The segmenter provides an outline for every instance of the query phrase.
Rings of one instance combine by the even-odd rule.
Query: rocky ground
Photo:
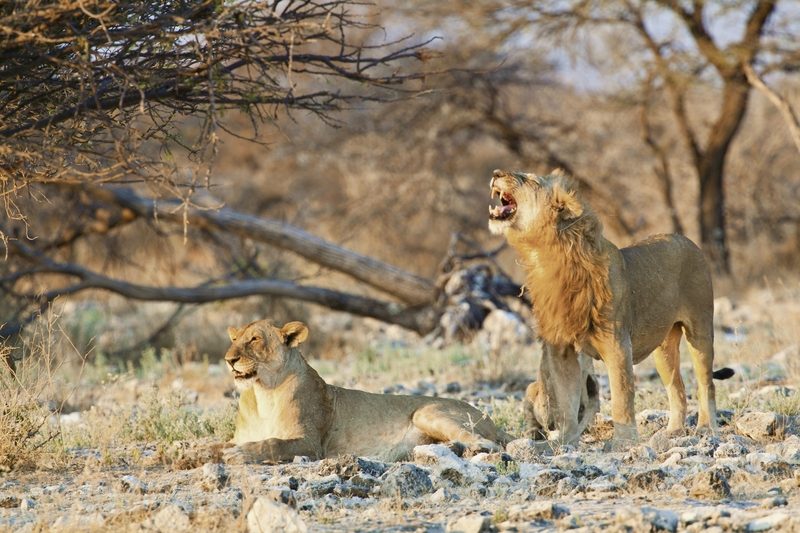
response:
[[[585,531],[800,531],[800,403],[796,391],[800,350],[774,316],[766,327],[757,307],[747,310],[722,301],[719,306],[718,359],[738,372],[734,378],[718,384],[721,429],[718,435],[694,435],[692,414],[686,436],[668,438],[663,431],[667,421],[666,396],[650,363],[637,367],[639,444],[624,452],[602,452],[604,440],[611,436],[607,384],[602,367],[598,366],[604,409],[579,445],[538,453],[531,440],[520,438],[510,443],[504,453],[468,455],[457,445],[418,446],[407,462],[389,463],[349,456],[315,462],[298,456],[292,464],[273,466],[231,466],[218,463],[207,445],[215,439],[155,443],[135,440],[101,447],[88,444],[68,448],[58,464],[13,470],[0,476],[0,531],[91,531],[96,530],[213,531],[532,531],[562,529]],[[509,379],[457,382],[438,374],[431,379],[421,371],[417,379],[386,384],[381,388],[395,392],[434,394],[462,398],[489,412],[502,425],[512,431],[525,383]],[[218,380],[229,390],[227,378],[214,363],[201,375],[170,376],[161,389],[180,387],[200,389],[197,409],[206,409],[201,400],[209,395],[198,384]],[[99,419],[80,412],[65,416],[88,433]],[[688,390],[693,389],[690,364],[684,369]],[[117,410],[136,409],[115,398]],[[126,388],[145,387],[132,378]],[[778,318],[785,319],[786,309],[778,310]],[[347,375],[338,381],[352,384]]]

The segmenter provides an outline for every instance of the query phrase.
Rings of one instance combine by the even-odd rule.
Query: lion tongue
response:
[[[501,217],[509,214],[515,210],[515,206],[511,205],[498,205],[493,207],[489,206],[489,212],[491,216],[496,217]]]

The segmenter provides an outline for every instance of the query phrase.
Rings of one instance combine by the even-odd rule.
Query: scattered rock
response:
[[[130,492],[139,494],[143,494],[147,492],[147,484],[136,477],[132,475],[124,475],[119,479],[118,486],[118,490],[125,492]]]
[[[264,492],[263,496],[277,503],[294,507],[296,506],[296,500],[293,492],[291,489],[283,487],[275,487]]]
[[[746,436],[758,441],[762,441],[778,437],[782,437],[786,423],[786,417],[773,412],[748,412],[737,419],[735,426],[738,433]]]
[[[778,512],[751,521],[745,526],[745,531],[750,532],[757,532],[766,531],[777,527],[783,524],[789,520],[789,517],[786,513]]]
[[[660,468],[655,468],[632,474],[627,481],[627,488],[629,492],[640,491],[653,491],[657,490],[659,486],[666,478],[666,472]]]
[[[67,532],[78,531],[85,531],[100,530],[105,525],[105,519],[100,513],[96,513],[63,515],[56,519],[52,524],[50,530],[56,532],[63,531]]]
[[[652,447],[644,445],[638,445],[629,449],[625,456],[625,461],[628,462],[640,462],[638,461],[650,462],[654,461],[658,456]]]
[[[491,521],[490,517],[475,513],[473,513],[453,520],[447,524],[445,532],[454,533],[479,533],[491,531]]]
[[[716,458],[731,458],[740,457],[748,454],[750,449],[741,442],[734,440],[730,440],[719,445],[712,455]]]
[[[693,478],[690,490],[690,494],[695,497],[710,499],[722,499],[731,497],[731,491],[729,481],[729,474],[722,468],[712,468],[699,473]]]
[[[224,464],[218,463],[205,463],[202,467],[200,474],[200,481],[199,483],[202,489],[206,491],[212,491],[222,489],[227,483],[229,479],[229,475]]]
[[[383,475],[380,492],[383,496],[388,497],[410,498],[417,497],[432,491],[433,487],[430,477],[426,471],[412,464],[405,463],[401,463],[393,466]]]
[[[677,530],[679,519],[677,514],[670,510],[665,510],[648,507],[642,507],[638,509],[634,508],[625,508],[616,514],[616,522],[623,530],[644,531],[665,531],[673,533]]]
[[[337,485],[341,482],[341,478],[336,474],[332,474],[315,481],[309,483],[307,488],[313,497],[319,497],[333,493]]]
[[[535,462],[541,459],[541,455],[537,447],[543,441],[536,441],[532,439],[527,439],[524,438],[511,441],[506,446],[506,452],[519,462]]]
[[[509,518],[516,521],[551,520],[556,520],[561,518],[570,514],[570,510],[566,506],[550,501],[539,501],[534,503],[525,505],[516,505],[509,508],[508,513]]]
[[[320,462],[318,473],[323,476],[335,474],[341,478],[346,480],[356,475],[363,474],[374,477],[380,477],[389,468],[387,464],[358,457],[354,455],[343,455],[338,457],[325,459]]]
[[[639,412],[636,416],[636,420],[639,430],[645,433],[650,433],[655,432],[663,428],[668,424],[669,418],[669,414],[667,410],[646,409]]]
[[[788,499],[784,496],[780,495],[778,496],[773,496],[769,498],[762,500],[759,506],[764,509],[769,509],[777,507],[788,506]]]
[[[160,532],[168,533],[184,531],[188,531],[191,527],[189,516],[179,507],[171,504],[162,508],[148,521],[153,529]]]
[[[24,511],[33,509],[36,505],[36,501],[30,498],[22,498],[19,505],[19,508]]]
[[[555,456],[551,459],[550,466],[553,468],[567,470],[573,470],[582,466],[584,462],[583,457],[577,453],[568,453]]]
[[[677,515],[674,511],[657,509],[648,507],[642,507],[641,510],[643,518],[651,524],[654,531],[662,531],[675,532],[677,529],[679,520]]]
[[[308,527],[298,513],[293,509],[285,505],[279,504],[264,496],[260,496],[255,502],[246,517],[248,533],[272,533],[276,532],[297,533],[307,533]]]
[[[583,466],[573,471],[573,474],[579,478],[587,480],[591,480],[595,479],[600,476],[604,475],[604,471],[598,467],[594,465],[583,465]]]

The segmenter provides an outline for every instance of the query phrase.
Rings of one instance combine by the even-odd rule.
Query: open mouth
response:
[[[491,198],[494,205],[490,204],[489,209],[489,218],[492,220],[507,220],[513,217],[516,212],[517,204],[513,196],[507,192],[503,192],[499,189],[495,187],[492,187],[491,194]],[[496,197],[499,202],[494,202]]]

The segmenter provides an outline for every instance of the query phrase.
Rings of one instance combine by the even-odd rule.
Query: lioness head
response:
[[[493,203],[489,208],[489,228],[492,233],[505,235],[510,231],[529,232],[542,218],[549,223],[566,223],[582,215],[583,209],[580,201],[576,199],[574,188],[561,170],[555,170],[550,175],[538,176],[529,173],[495,170],[490,181],[491,199]]]
[[[577,435],[559,435],[557,428],[565,426],[562,419],[569,415],[560,412],[559,407],[552,402],[550,396],[543,386],[542,381],[536,381],[528,385],[523,403],[523,413],[529,429],[527,433],[529,437],[538,440],[550,439],[555,440],[565,439],[569,440],[581,434],[583,430],[594,422],[595,415],[599,410],[599,386],[595,377],[591,373],[580,377],[585,379],[581,385],[581,394],[577,417],[577,423],[572,425]]]
[[[228,332],[232,345],[225,355],[225,360],[234,378],[237,389],[244,390],[259,382],[265,386],[274,382],[282,373],[293,348],[305,341],[308,335],[308,329],[305,324],[295,321],[286,324],[279,329],[266,320],[259,320],[241,328],[229,327]]]

